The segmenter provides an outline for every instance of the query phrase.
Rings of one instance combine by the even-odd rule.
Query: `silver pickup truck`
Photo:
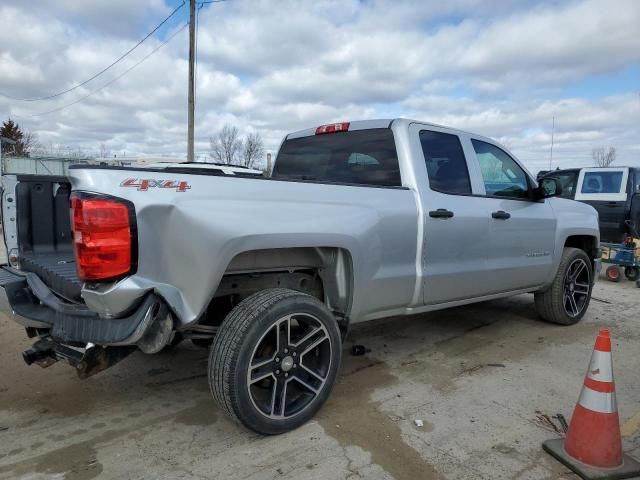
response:
[[[109,366],[136,350],[153,354],[185,338],[211,349],[208,369],[211,394],[224,411],[252,430],[269,435],[293,429],[312,417],[328,397],[341,361],[341,343],[352,324],[382,317],[414,314],[524,293],[534,293],[535,305],[543,320],[565,325],[577,323],[588,309],[599,250],[598,217],[593,207],[559,197],[560,182],[549,178],[540,185],[505,148],[485,137],[422,122],[398,119],[331,124],[286,135],[270,177],[239,169],[193,164],[148,168],[73,166],[67,178],[20,175],[3,177],[2,208],[8,263],[0,268],[0,282],[14,318],[36,342],[23,355],[27,362],[46,366],[64,358],[85,378]]]

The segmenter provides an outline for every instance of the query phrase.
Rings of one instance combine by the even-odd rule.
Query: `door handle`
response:
[[[446,209],[444,209],[440,208],[440,209],[430,211],[428,215],[432,218],[443,218],[445,219],[450,218],[454,216],[453,212]]]
[[[510,213],[501,210],[492,213],[492,218],[497,219],[506,220],[510,218],[511,217]]]

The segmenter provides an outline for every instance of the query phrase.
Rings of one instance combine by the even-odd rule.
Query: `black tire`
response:
[[[591,296],[593,284],[593,269],[591,261],[584,251],[576,248],[565,247],[555,278],[551,285],[544,291],[535,293],[535,305],[540,316],[546,321],[562,325],[571,325],[579,322],[587,311]],[[577,270],[577,279],[570,279]]]
[[[612,265],[606,268],[605,274],[608,280],[615,283],[620,282],[622,276],[622,272],[619,266],[615,265]]]
[[[626,277],[629,281],[637,281],[640,277],[640,269],[637,267],[633,266],[629,266],[624,269],[624,273]]]
[[[245,299],[232,310],[220,326],[210,351],[208,373],[210,390],[215,400],[227,414],[255,432],[266,435],[279,434],[295,429],[313,417],[327,399],[335,381],[341,360],[341,338],[336,319],[323,303],[307,294],[287,289],[275,288],[259,292]]]

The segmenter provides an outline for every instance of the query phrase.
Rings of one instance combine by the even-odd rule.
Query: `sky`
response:
[[[372,118],[408,117],[487,135],[503,143],[534,173],[541,169],[592,165],[592,149],[616,147],[618,165],[640,166],[640,0],[514,1],[449,0],[445,1],[393,0],[230,0],[199,8],[196,131],[196,153],[201,160],[208,156],[210,136],[226,124],[236,125],[242,133],[260,132],[268,150],[275,153],[285,133],[326,123]],[[118,156],[169,155],[186,157],[188,44],[186,24],[189,9],[185,5],[155,34],[121,62],[86,85],[52,99],[27,102],[0,96],[0,121],[10,116],[48,147],[98,152],[101,145]],[[137,43],[180,4],[183,0],[55,0],[3,0],[0,6],[0,93],[17,98],[43,97],[67,89],[93,76]],[[128,70],[170,38],[166,44],[133,69]],[[555,121],[553,159],[550,135]]]

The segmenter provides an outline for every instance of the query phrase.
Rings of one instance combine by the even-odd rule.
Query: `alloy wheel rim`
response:
[[[332,346],[327,329],[317,317],[306,313],[294,313],[277,320],[268,328],[257,343],[252,353],[246,379],[250,399],[256,410],[266,417],[272,419],[287,419],[300,414],[310,406],[324,388],[332,365]]]
[[[582,259],[575,259],[569,266],[565,275],[563,294],[563,302],[565,311],[569,316],[574,318],[580,315],[586,306],[590,290],[590,277],[589,268],[586,262]]]

